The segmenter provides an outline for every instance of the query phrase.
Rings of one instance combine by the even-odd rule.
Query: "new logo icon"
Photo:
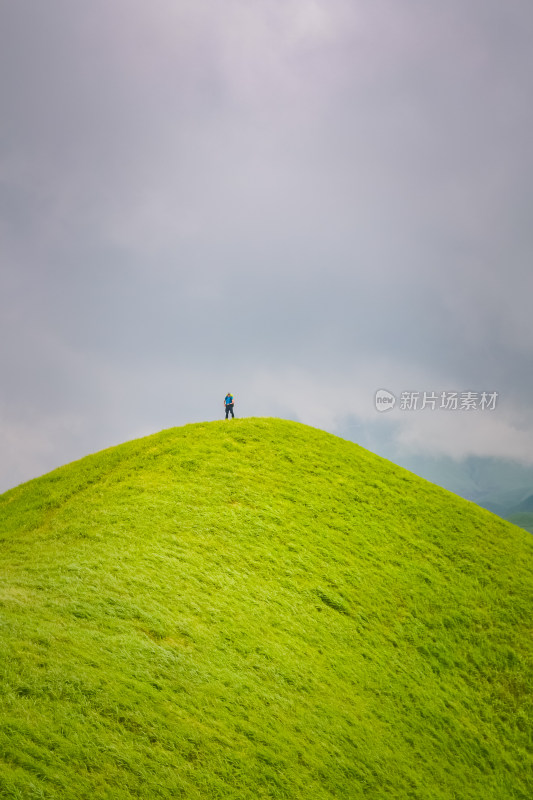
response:
[[[396,402],[396,398],[391,392],[381,389],[376,392],[375,397],[375,404],[376,410],[381,412],[388,411],[394,408]]]

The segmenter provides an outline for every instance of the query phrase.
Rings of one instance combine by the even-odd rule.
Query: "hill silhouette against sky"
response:
[[[533,538],[526,532],[347,441],[305,426],[271,418],[186,425],[92,455],[0,495],[0,798],[114,798],[288,798],[529,799],[532,795],[533,646],[531,637]]]

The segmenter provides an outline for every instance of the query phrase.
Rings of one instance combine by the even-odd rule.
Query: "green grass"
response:
[[[95,454],[0,496],[0,798],[41,799],[264,798],[311,799],[404,798],[529,800],[533,794],[532,726],[533,712],[533,538],[528,533],[346,441],[302,425],[268,418],[188,425]]]

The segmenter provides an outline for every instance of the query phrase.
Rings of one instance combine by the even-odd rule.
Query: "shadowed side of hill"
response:
[[[88,457],[0,496],[0,797],[27,798],[397,798],[530,798],[531,793],[533,538],[527,533],[347,441],[299,424],[268,418],[192,425],[162,432]]]

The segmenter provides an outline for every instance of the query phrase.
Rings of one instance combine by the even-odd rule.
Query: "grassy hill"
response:
[[[533,796],[532,722],[533,716],[533,536],[347,441],[296,423],[268,418],[188,425],[97,453],[0,496],[0,797],[21,800],[167,798],[317,798],[524,799]]]

